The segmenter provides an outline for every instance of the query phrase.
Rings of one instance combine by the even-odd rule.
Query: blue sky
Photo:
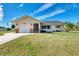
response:
[[[0,4],[0,25],[3,26],[7,26],[7,23],[9,23],[13,20],[14,20],[18,18],[27,15],[25,16],[30,16],[39,20],[43,20],[46,21],[44,20],[49,21],[47,20],[52,21],[56,20],[59,21],[65,21],[74,22],[75,23],[79,21],[79,4],[77,3],[49,3],[51,4],[45,3],[2,3],[4,4]]]

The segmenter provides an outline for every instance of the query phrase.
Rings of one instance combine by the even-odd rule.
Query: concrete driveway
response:
[[[0,45],[10,41],[20,37],[26,35],[30,35],[34,33],[5,33],[4,35],[0,36]]]

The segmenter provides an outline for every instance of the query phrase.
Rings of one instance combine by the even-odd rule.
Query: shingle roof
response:
[[[41,23],[50,25],[57,24],[55,25],[59,24],[58,25],[64,24],[64,22],[58,21],[44,21]]]

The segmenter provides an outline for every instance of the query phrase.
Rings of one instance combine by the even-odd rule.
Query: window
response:
[[[56,25],[56,28],[61,28],[61,25]]]
[[[50,26],[49,25],[46,25],[42,26],[42,29],[50,29]]]

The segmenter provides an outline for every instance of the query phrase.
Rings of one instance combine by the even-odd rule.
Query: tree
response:
[[[7,28],[7,31],[10,31],[11,29],[12,28]]]
[[[75,25],[73,23],[69,22],[65,22],[64,27],[67,32],[69,32],[69,31],[74,29]]]
[[[79,23],[78,21],[76,25],[78,27],[76,28],[79,32]]]
[[[11,28],[14,29],[15,27],[15,25],[12,25]]]

